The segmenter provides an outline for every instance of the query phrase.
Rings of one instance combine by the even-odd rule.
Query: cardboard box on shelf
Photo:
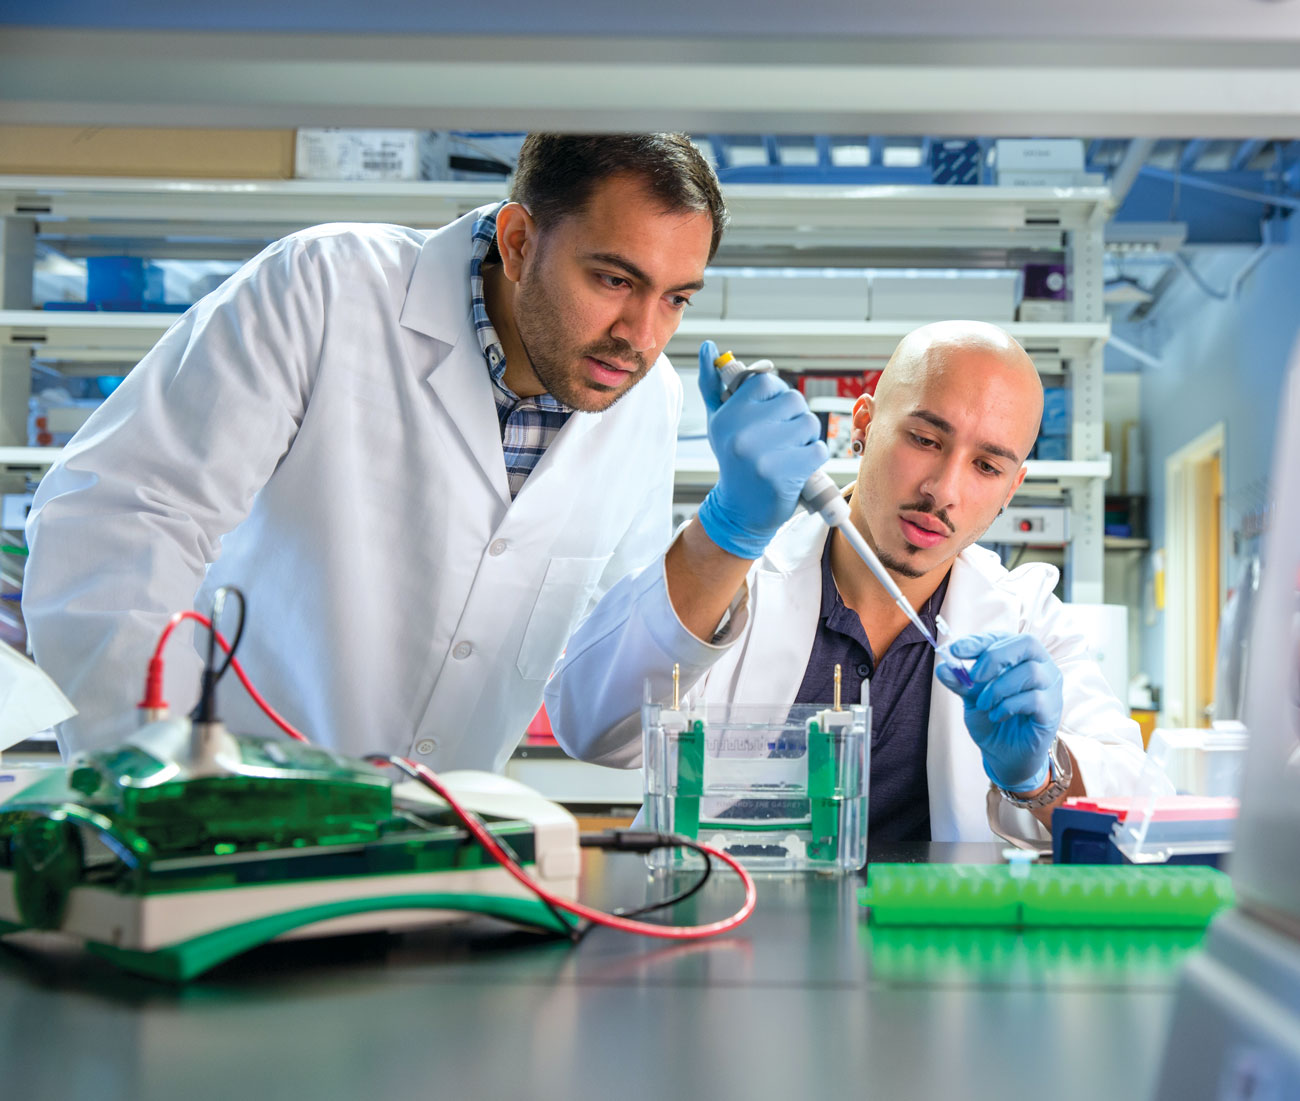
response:
[[[288,179],[293,176],[294,136],[293,130],[262,130],[137,128],[55,126],[0,126],[0,175],[72,175],[248,179]]]

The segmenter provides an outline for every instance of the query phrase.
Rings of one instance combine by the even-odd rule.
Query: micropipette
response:
[[[809,511],[819,514],[826,523],[839,531],[898,606],[936,652],[948,660],[958,680],[966,687],[972,687],[973,683],[965,669],[940,651],[939,645],[870,545],[852,522],[848,504],[831,478],[822,468],[809,477],[801,492],[800,504]],[[726,351],[714,360],[714,365],[719,371],[724,398],[731,395],[751,374],[775,372],[774,364],[769,360],[761,360],[748,366]]]

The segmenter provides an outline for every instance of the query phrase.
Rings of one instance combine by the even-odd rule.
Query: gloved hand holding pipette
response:
[[[820,439],[820,421],[810,412],[802,395],[790,389],[775,376],[772,362],[765,360],[746,366],[729,353],[719,356],[715,343],[706,340],[700,347],[700,386],[709,415],[709,438],[720,467],[719,481],[698,511],[699,521],[710,538],[721,548],[739,557],[756,558],[799,503],[840,533],[932,648],[937,642],[861,532],[854,526],[848,505],[831,478],[821,468],[830,455]]]
[[[1042,787],[1049,777],[1049,752],[1059,727],[1063,709],[1063,679],[1060,671],[1039,640],[1029,634],[1005,635],[983,634],[957,639],[946,648],[954,658],[974,661],[967,669],[973,686],[965,687],[954,673],[952,665],[937,660],[936,673],[940,682],[965,700],[965,725],[982,753],[985,772],[996,786],[1018,793],[1030,792]]]
[[[714,360],[719,359],[716,345],[708,340],[701,345],[699,359],[699,383],[708,413],[708,438],[719,465],[719,478],[698,511],[698,518],[706,533],[720,548],[743,559],[758,559],[777,530],[794,514],[807,479],[827,461],[829,454],[820,437],[820,423],[799,393],[790,389],[772,370],[767,361],[737,385],[734,395],[728,395]]]

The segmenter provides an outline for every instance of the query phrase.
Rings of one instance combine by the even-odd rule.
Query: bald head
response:
[[[972,373],[996,383],[1010,400],[1018,435],[1024,444],[1019,457],[1027,455],[1039,430],[1043,406],[1043,389],[1037,369],[1025,350],[1005,331],[992,324],[972,321],[943,321],[922,326],[905,336],[893,353],[875,388],[875,405],[881,411],[892,410],[932,384],[959,374],[968,382]]]

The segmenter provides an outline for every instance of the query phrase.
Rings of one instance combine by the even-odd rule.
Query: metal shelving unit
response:
[[[1059,494],[1071,510],[1071,544],[1065,568],[1068,598],[1092,603],[1102,600],[1103,488],[1111,463],[1103,450],[1102,353],[1110,331],[1102,307],[1103,226],[1112,208],[1106,189],[1039,189],[751,184],[726,187],[732,222],[715,263],[730,266],[914,266],[1013,267],[1033,257],[1064,257],[1073,291],[1067,323],[1022,323],[1006,325],[1046,373],[1064,373],[1072,391],[1071,462],[1031,463],[1025,490],[1037,497]],[[104,364],[127,370],[175,320],[175,314],[42,311],[31,307],[31,277],[37,241],[67,256],[145,255],[157,258],[244,259],[284,233],[326,220],[384,221],[432,228],[501,196],[499,185],[488,183],[345,183],[309,181],[212,181],[0,176],[0,470],[27,471],[47,466],[56,450],[23,448],[32,356],[84,371]],[[685,319],[668,349],[678,362],[693,363],[698,342],[708,336],[744,357],[769,356],[789,370],[880,365],[905,333],[933,316],[904,321],[816,322]],[[712,482],[709,464],[683,460],[678,471],[679,488],[699,490]],[[851,476],[850,465],[831,471],[843,482]]]

